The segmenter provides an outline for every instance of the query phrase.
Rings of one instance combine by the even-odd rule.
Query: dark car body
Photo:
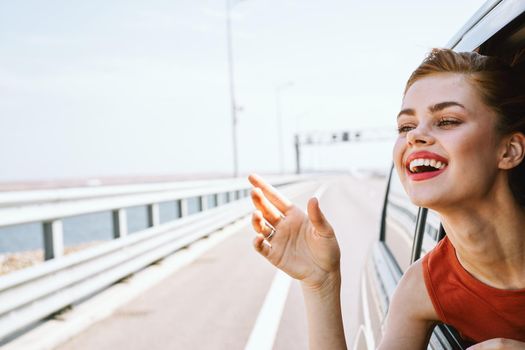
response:
[[[429,209],[415,207],[409,200],[402,187],[395,171],[391,170],[383,206],[379,238],[372,248],[362,275],[360,295],[360,327],[353,346],[356,350],[376,348],[382,336],[382,326],[385,320],[389,303],[398,282],[410,264],[432,249],[445,234],[437,214]],[[447,46],[456,51],[475,51],[485,55],[494,55],[508,60],[525,48],[525,0],[498,0],[486,2],[451,40]],[[440,325],[434,328],[428,349],[465,349],[471,344],[466,344],[454,329],[446,325]],[[525,69],[523,61],[517,69]]]

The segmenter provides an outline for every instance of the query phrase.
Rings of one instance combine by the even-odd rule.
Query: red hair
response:
[[[442,73],[455,73],[464,75],[469,83],[475,88],[484,103],[498,114],[497,129],[503,136],[517,132],[525,134],[525,87],[524,78],[519,69],[514,67],[523,56],[524,50],[519,53],[511,65],[496,57],[482,55],[475,52],[455,52],[449,49],[433,49],[408,79],[404,93],[419,79],[432,75]],[[509,171],[509,185],[518,202],[525,207],[525,162],[522,161],[519,165]]]

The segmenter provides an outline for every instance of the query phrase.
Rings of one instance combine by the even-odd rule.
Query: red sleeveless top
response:
[[[422,258],[424,279],[429,296],[438,315],[443,323],[453,326],[466,341],[479,342],[495,338],[506,338],[525,342],[525,289],[513,290],[503,290],[491,287],[476,279],[465,270],[458,260],[453,246],[446,237],[439,242],[437,246]]]

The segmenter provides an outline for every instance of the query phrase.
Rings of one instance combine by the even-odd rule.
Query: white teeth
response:
[[[416,172],[416,167],[421,166],[431,166],[437,169],[441,169],[445,167],[445,163],[440,162],[442,161],[437,161],[434,159],[425,159],[419,158],[412,160],[409,164],[409,168],[411,172]]]

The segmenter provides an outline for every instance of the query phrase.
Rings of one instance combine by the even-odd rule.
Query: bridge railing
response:
[[[8,192],[0,193],[0,228],[3,227],[37,222],[42,224],[44,258],[47,260],[62,256],[64,252],[64,238],[62,220],[69,217],[101,212],[112,211],[113,238],[127,237],[128,232],[127,221],[127,208],[138,206],[146,206],[148,227],[158,226],[160,222],[159,203],[173,202],[177,211],[176,218],[185,217],[191,213],[203,211],[248,196],[250,186],[245,179],[221,179],[208,181],[192,181],[176,183],[131,185],[88,188],[81,188],[19,192]],[[277,186],[298,180],[296,176],[274,177],[271,182]]]
[[[142,183],[136,184],[93,186],[37,190],[21,191],[12,191],[0,192],[0,208],[7,207],[11,207],[63,201],[109,197],[145,193],[161,192],[194,188],[202,188],[223,185],[230,185],[237,182],[245,182],[244,179],[238,179],[224,178],[222,179],[214,179],[190,181],[167,182],[155,183]],[[273,179],[279,181],[278,177],[274,176]]]
[[[230,180],[196,187],[106,196],[95,195],[76,200],[71,199],[48,203],[44,202],[0,209],[0,227],[39,221],[44,226],[45,246],[47,262],[5,275],[0,277],[0,342],[15,333],[81,300],[145,267],[235,221],[253,209],[247,197],[251,188],[246,180]],[[62,220],[68,217],[110,210],[113,214],[113,240],[63,257],[63,239]],[[149,228],[127,236],[126,221],[126,209],[138,205],[143,205],[148,207]],[[289,193],[302,192],[313,185],[305,176],[285,176],[270,181],[276,186],[285,186]],[[159,222],[159,202],[176,201],[179,205],[181,217],[163,224]],[[192,214],[188,209],[190,199],[198,203],[198,210]]]

